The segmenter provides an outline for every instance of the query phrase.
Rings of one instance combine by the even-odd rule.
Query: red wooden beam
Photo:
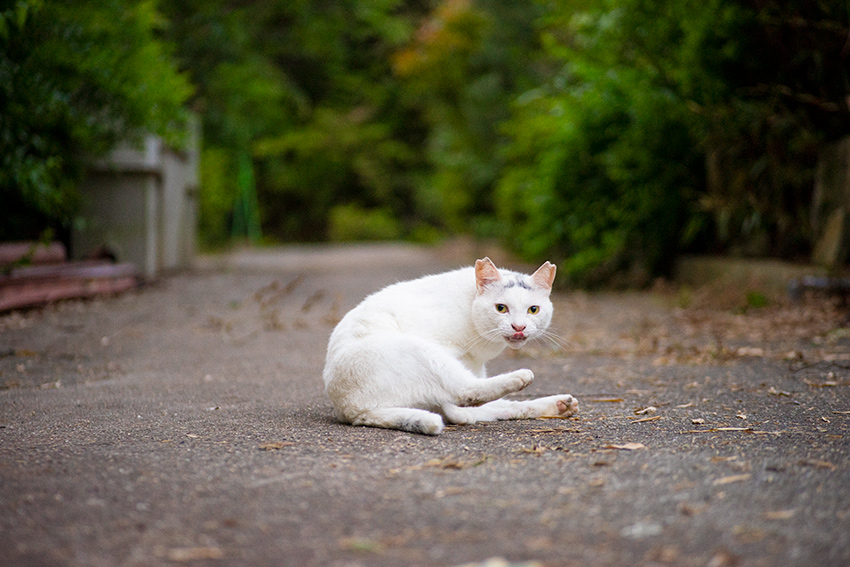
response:
[[[88,262],[65,263],[49,266],[32,266],[14,269],[10,275],[0,275],[0,311],[41,305],[64,299],[90,297],[107,294],[112,294],[134,288],[138,285],[137,269],[134,264],[115,264],[92,261]]]

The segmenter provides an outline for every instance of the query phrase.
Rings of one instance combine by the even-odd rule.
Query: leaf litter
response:
[[[635,442],[629,442],[631,443],[619,444],[613,444],[605,445],[604,448],[608,449],[612,449],[628,451],[633,451],[642,449],[646,449],[646,447],[643,443]]]

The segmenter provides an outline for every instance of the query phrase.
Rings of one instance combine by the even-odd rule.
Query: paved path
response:
[[[336,424],[319,380],[326,341],[334,321],[367,294],[393,281],[456,266],[457,260],[405,245],[332,248],[292,248],[206,259],[197,270],[112,299],[63,303],[43,310],[0,316],[0,565],[141,566],[161,565],[284,566],[454,566],[498,557],[532,566],[589,565],[761,566],[790,565],[847,566],[850,560],[850,338],[840,326],[842,314],[822,301],[742,312],[692,293],[682,311],[683,292],[558,295],[556,323],[566,346],[554,351],[543,344],[493,362],[491,371],[530,366],[538,376],[527,395],[574,393],[583,407],[576,419],[519,421],[449,428],[438,438]]]

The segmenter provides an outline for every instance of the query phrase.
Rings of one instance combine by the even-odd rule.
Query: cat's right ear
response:
[[[532,281],[541,288],[551,291],[556,272],[556,266],[547,261],[531,276]]]
[[[501,280],[501,276],[492,261],[487,257],[475,261],[475,266],[476,286],[479,294],[483,293],[486,287]]]

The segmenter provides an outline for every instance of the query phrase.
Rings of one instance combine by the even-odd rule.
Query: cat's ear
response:
[[[532,281],[539,287],[546,289],[551,290],[554,280],[556,272],[556,266],[547,261],[534,272],[531,277]]]
[[[501,280],[501,276],[498,270],[491,260],[487,257],[482,259],[476,260],[475,266],[476,286],[479,294],[483,292],[486,287],[491,284]]]

